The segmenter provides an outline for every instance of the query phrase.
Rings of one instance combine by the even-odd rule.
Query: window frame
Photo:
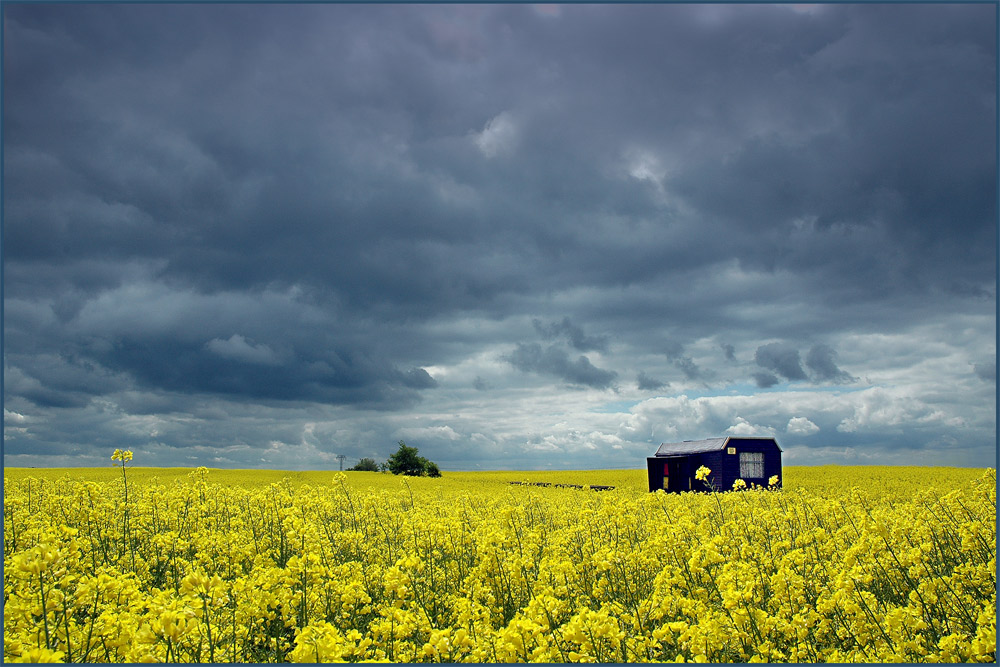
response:
[[[765,479],[765,460],[763,452],[739,452],[739,461],[740,479]],[[760,474],[753,474],[758,472]]]

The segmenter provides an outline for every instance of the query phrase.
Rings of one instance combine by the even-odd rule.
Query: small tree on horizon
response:
[[[437,465],[423,457],[419,456],[419,448],[407,446],[404,441],[400,440],[398,450],[387,459],[386,468],[394,474],[401,474],[411,476],[420,476],[425,475],[433,477],[440,477],[441,473]]]
[[[365,457],[360,459],[358,463],[350,468],[348,468],[348,471],[368,471],[379,472],[379,465],[373,458]]]
[[[424,467],[416,447],[408,447],[403,440],[400,440],[398,450],[387,459],[387,466],[390,472],[397,475],[419,476],[423,473]]]

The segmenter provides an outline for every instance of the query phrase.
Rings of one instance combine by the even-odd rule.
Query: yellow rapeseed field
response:
[[[867,467],[786,468],[781,488],[717,493],[647,494],[644,471],[446,473],[440,480],[371,473],[187,470],[132,467],[132,453],[117,451],[108,470],[4,470],[4,659],[8,661],[130,662],[282,662],[287,661],[500,662],[791,661],[795,662],[996,661],[996,479],[994,470]],[[615,489],[599,492],[554,484],[609,485]]]

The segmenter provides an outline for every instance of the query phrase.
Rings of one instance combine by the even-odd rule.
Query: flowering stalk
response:
[[[711,469],[703,465],[696,470],[695,478],[699,481],[703,481],[709,489],[712,492],[718,506],[720,519],[723,517],[724,513],[720,498],[719,497],[717,492],[718,490],[714,483],[713,479],[709,477]]]
[[[130,553],[133,572],[135,569],[135,554],[129,532],[128,479],[127,481],[126,466],[127,462],[132,460],[133,454],[130,450],[124,450],[116,449],[111,457],[113,461],[121,461],[121,466],[123,475],[124,493],[123,530],[123,550],[127,548]]]

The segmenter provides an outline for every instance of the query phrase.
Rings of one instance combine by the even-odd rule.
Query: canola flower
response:
[[[132,451],[128,450],[115,449],[112,455],[111,459],[114,461],[122,461],[122,465],[123,464],[132,460],[133,456]]]
[[[117,451],[123,474],[46,478],[38,471],[4,470],[4,659],[31,662],[289,662],[364,661],[419,662],[891,662],[995,662],[996,473],[886,468],[844,470],[799,468],[779,489],[752,487],[737,493],[645,493],[643,471],[608,473],[616,489],[602,492],[508,484],[553,473],[456,473],[440,479],[400,479],[372,472],[274,477],[246,471],[124,469],[132,453]],[[695,473],[706,482],[712,472],[705,467]]]

